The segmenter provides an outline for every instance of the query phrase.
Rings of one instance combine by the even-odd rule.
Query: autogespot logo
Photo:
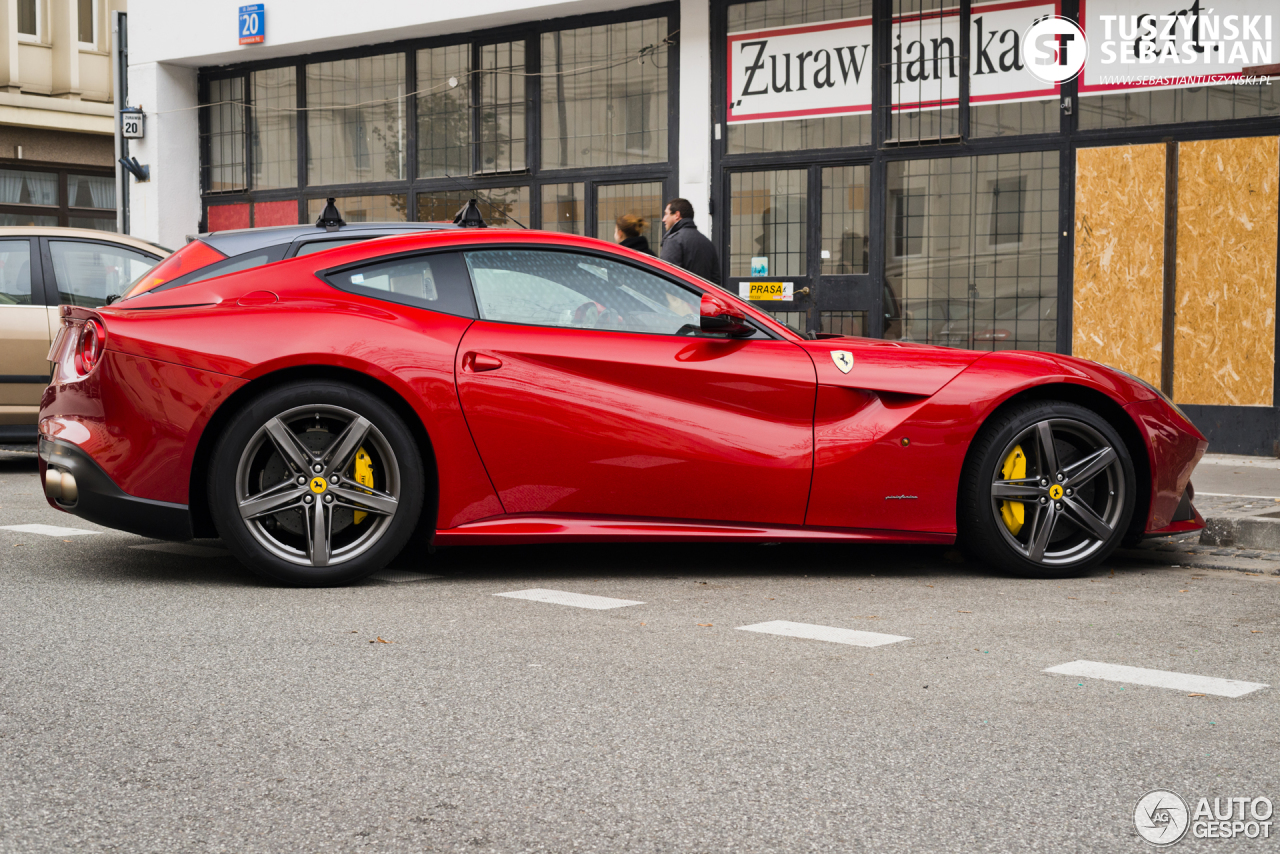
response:
[[[1187,832],[1190,822],[1190,815],[1187,805],[1179,795],[1165,790],[1155,790],[1143,796],[1138,802],[1134,811],[1134,821],[1137,831],[1146,841],[1159,846],[1171,845],[1181,840]]]
[[[1022,42],[1022,57],[1025,68],[1041,81],[1053,84],[1060,84],[1074,79],[1084,67],[1088,54],[1088,44],[1083,32],[1072,20],[1059,16],[1048,16],[1033,23],[1024,34]]]

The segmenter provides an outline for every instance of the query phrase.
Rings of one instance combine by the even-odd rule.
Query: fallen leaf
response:
[[[1066,597],[1067,599],[1072,600],[1078,600],[1078,597]]]
[[[368,641],[371,643],[376,643],[389,644],[393,642],[385,640],[379,636],[374,640]]]
[[[957,613],[972,613],[972,611],[962,610],[958,610]]]
[[[348,633],[358,633],[358,631],[354,630],[350,632]]]
[[[711,627],[714,625],[710,623],[706,623],[708,624],[697,624],[698,626],[703,627]]]
[[[1263,633],[1262,630],[1251,630],[1251,633]]]
[[[1177,592],[1189,592],[1189,590],[1187,589],[1182,589]]]
[[[648,624],[645,622],[640,622],[639,624],[643,626]]]
[[[933,585],[924,585],[930,588],[932,588],[935,586]]]
[[[1203,693],[1192,693],[1187,695],[1189,697],[1200,697],[1207,696]]]

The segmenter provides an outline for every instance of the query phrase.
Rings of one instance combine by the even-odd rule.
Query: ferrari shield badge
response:
[[[831,358],[838,369],[845,374],[849,373],[853,366],[854,361],[852,353],[848,351],[838,350],[831,352]]]

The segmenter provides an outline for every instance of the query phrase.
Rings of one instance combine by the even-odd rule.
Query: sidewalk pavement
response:
[[[1280,575],[1280,459],[1272,458],[1209,454],[1202,459],[1191,476],[1195,491],[1194,504],[1206,521],[1206,528],[1199,533],[1147,540],[1137,548],[1120,550],[1119,555],[1133,559],[1165,563],[1177,559],[1183,565]]]

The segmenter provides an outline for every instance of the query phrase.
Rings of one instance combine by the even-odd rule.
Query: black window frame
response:
[[[336,196],[405,194],[407,222],[417,222],[418,194],[523,187],[529,187],[528,228],[541,228],[542,186],[581,181],[585,186],[584,233],[593,237],[596,221],[596,184],[661,183],[666,199],[676,195],[679,173],[680,9],[678,0],[602,13],[579,15],[435,37],[412,39],[284,58],[201,68],[197,76],[199,104],[208,104],[210,81],[242,76],[246,102],[251,96],[251,73],[262,69],[294,67],[298,113],[297,132],[297,184],[296,188],[210,192],[207,185],[209,157],[208,110],[198,110],[202,201],[200,231],[206,231],[210,205],[249,203],[250,226],[256,225],[254,206],[260,202],[297,200],[299,223],[306,222],[308,201]],[[417,92],[417,51],[424,49],[466,44],[471,46],[472,74],[477,75],[479,46],[517,40],[525,41],[526,168],[520,171],[431,178],[418,176],[417,97],[406,97],[406,181],[311,185],[307,183],[306,68],[308,64],[392,53],[404,54],[406,93]],[[541,40],[544,33],[658,18],[666,17],[668,40],[667,154],[665,162],[601,167],[542,168]],[[253,150],[249,120],[243,133],[246,183],[251,180]],[[473,85],[471,108],[477,96]]]

